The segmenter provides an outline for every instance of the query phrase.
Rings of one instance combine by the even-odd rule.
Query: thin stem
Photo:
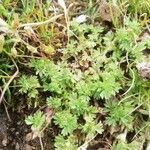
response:
[[[41,150],[45,150],[44,149],[41,137],[39,137],[40,144],[41,148]]]
[[[97,132],[97,134],[87,141],[76,150],[82,150],[82,148],[86,148],[87,147],[89,142],[91,142],[94,138],[95,140],[95,138],[98,134]]]
[[[6,106],[4,101],[6,100],[3,98],[4,99],[3,103],[7,116],[8,119],[11,123],[11,119],[10,116],[8,112],[8,110]],[[2,89],[0,88],[1,93],[2,91]]]
[[[56,25],[61,26],[66,30],[67,30],[67,27],[59,23],[55,22]],[[74,35],[77,40],[79,40],[79,39],[75,33],[71,30],[69,28],[69,32],[70,32]]]
[[[0,74],[0,78],[11,78],[11,76],[1,76]]]
[[[60,14],[60,15],[55,16],[47,20],[42,22],[30,23],[23,24],[18,27],[19,28],[21,28],[27,26],[33,27],[38,26],[45,25],[49,23],[54,21],[63,15],[64,14]]]
[[[5,104],[5,102],[3,102],[4,107],[7,115],[8,120],[11,122],[11,120],[10,116],[8,112],[8,110]],[[5,99],[4,98],[4,100],[5,100]]]
[[[16,71],[9,80],[6,84],[3,90],[2,91],[0,98],[0,105],[2,101],[5,93],[8,88],[8,87],[10,84],[18,74],[19,72],[19,71],[18,67],[13,59],[12,60],[16,68]]]
[[[121,95],[124,96],[125,95],[133,88],[135,80],[135,76],[134,71],[130,68],[129,68],[132,74],[132,79],[133,77],[132,82],[130,86],[127,91],[123,94]]]
[[[34,56],[22,55],[16,55],[16,57],[20,57],[29,58],[34,58],[41,59],[41,57]]]
[[[131,70],[132,76],[132,82],[130,86],[127,91],[123,94],[120,96],[124,96],[125,95],[133,88],[135,80],[135,76],[134,72],[131,68],[129,62],[128,55],[128,51],[126,54],[126,58],[127,64],[129,68],[130,72]]]
[[[132,139],[132,142],[142,130],[148,126],[148,124],[147,124],[144,126],[139,130],[138,131],[134,136]]]
[[[4,71],[1,69],[0,70],[1,72],[8,76],[10,75],[8,74]]]
[[[126,97],[120,100],[118,104],[119,105],[124,101],[127,99],[132,97],[136,95],[138,93],[134,94],[133,94]]]

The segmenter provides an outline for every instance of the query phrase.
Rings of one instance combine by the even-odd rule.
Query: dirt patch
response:
[[[25,118],[22,114],[14,112],[9,112],[11,116],[12,121],[10,123],[7,119],[7,117],[4,111],[1,110],[0,117],[0,150],[41,150],[40,141],[39,143],[39,138],[32,139],[32,136],[31,129],[25,124],[24,119]],[[54,134],[53,136],[53,131],[49,128],[45,131],[44,136],[43,138],[42,136],[42,141],[44,148],[44,150],[54,150],[53,144]]]

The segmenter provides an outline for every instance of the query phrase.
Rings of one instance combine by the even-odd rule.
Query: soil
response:
[[[41,150],[41,146],[39,140],[39,138],[32,139],[32,133],[30,128],[25,124],[24,120],[25,116],[21,113],[13,112],[9,112],[10,114],[11,121],[8,121],[7,116],[1,107],[0,112],[0,150]],[[48,130],[45,131],[44,136],[42,139],[43,147],[44,145],[44,150],[54,150],[54,146],[53,142],[54,136],[52,130],[49,130],[49,127]]]

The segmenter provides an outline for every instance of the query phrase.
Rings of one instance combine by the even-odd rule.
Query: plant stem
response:
[[[33,27],[38,26],[45,25],[56,20],[57,19],[63,15],[61,14],[56,16],[55,16],[47,20],[42,22],[30,23],[23,24],[18,27],[19,28],[25,27],[28,26]]]
[[[16,71],[9,80],[6,84],[3,90],[2,91],[0,98],[0,105],[2,101],[5,93],[8,87],[15,77],[18,75],[19,71],[18,67],[13,59],[12,60],[13,62],[16,67],[17,70]]]

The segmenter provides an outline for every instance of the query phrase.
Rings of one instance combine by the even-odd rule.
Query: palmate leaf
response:
[[[63,135],[65,136],[72,133],[78,126],[77,123],[77,118],[74,114],[73,116],[69,111],[60,111],[62,112],[57,112],[54,117],[54,121],[56,125],[58,125],[61,129],[62,127],[62,133],[61,131],[62,135]]]
[[[121,86],[123,79],[123,71],[118,67],[118,63],[116,62],[110,62],[110,63],[105,65],[105,71],[102,72],[100,77],[99,80],[94,83],[95,85],[94,89],[95,89],[94,97],[97,99],[103,98],[101,99],[107,99],[111,98],[111,97],[116,95],[116,93],[118,93],[121,88],[122,84]]]
[[[47,60],[39,59],[41,60],[32,60],[29,64],[29,66],[35,69],[37,76],[38,74],[41,78],[55,75],[57,72],[58,68],[54,63],[54,62]]]
[[[93,96],[93,92],[95,88],[94,89],[95,84],[94,86],[94,80],[92,83],[92,80],[80,80],[80,81],[76,83],[76,88],[75,86],[76,90],[75,91],[80,95],[86,96],[90,96],[88,97]]]
[[[66,68],[60,68],[60,69],[56,71],[55,69],[55,73],[54,75],[50,75],[50,82],[47,82],[43,81],[43,83],[44,91],[48,91],[53,92],[60,94],[63,94],[61,93],[67,89],[65,88],[69,88],[69,87],[71,88],[72,83],[71,78],[72,74],[71,74],[70,70],[69,70]]]
[[[77,44],[77,41],[75,41],[71,40],[69,44],[68,44],[66,49],[64,49],[64,54],[67,55],[71,55],[72,56],[77,55],[78,51],[79,52],[81,51],[76,48]]]
[[[71,28],[78,37],[78,41],[74,40],[70,40],[72,41],[68,44],[67,49],[65,49],[65,54],[74,55],[72,56],[79,54],[77,53],[82,52],[86,49],[94,49],[96,45],[101,45],[101,33],[103,32],[103,28],[101,27],[96,27],[92,25],[82,24],[78,24],[77,22],[73,21],[71,23]],[[98,39],[100,40],[97,40]]]
[[[25,121],[27,125],[31,125],[32,127],[30,128],[40,130],[42,127],[45,121],[45,117],[40,110],[39,112],[37,112],[32,116],[28,116],[25,120]]]
[[[62,92],[62,88],[59,81],[57,79],[55,83],[55,80],[53,80],[49,83],[45,83],[43,84],[44,90],[45,91],[56,92],[57,94],[61,94]]]
[[[87,138],[89,139],[93,137],[96,133],[103,134],[101,133],[105,130],[103,130],[103,126],[102,123],[98,123],[97,125],[94,121],[90,122],[86,122],[86,123],[83,127],[83,132],[87,134]]]
[[[25,120],[25,121],[27,125],[31,125],[31,127],[33,134],[33,138],[37,137],[41,137],[43,133],[42,130],[43,129],[46,122],[46,118],[41,111],[37,111],[35,114],[28,116]]]
[[[77,96],[77,94],[71,94],[69,97],[69,106],[73,113],[77,115],[81,115],[86,111],[88,107],[88,103],[90,99],[88,96]]]
[[[97,123],[95,121],[95,117],[97,117],[93,114],[91,113],[89,114],[85,114],[84,118],[85,120],[85,124],[80,128],[82,128],[82,132],[86,133],[87,134],[87,138],[89,139],[93,137],[96,133],[102,134],[103,130],[104,132],[103,128],[103,124],[101,122]]]
[[[122,125],[128,128],[128,129],[132,129],[133,116],[131,114],[134,109],[133,101],[125,102],[118,105],[117,102],[113,101],[110,101],[108,100],[105,105],[104,111],[108,113],[108,117],[106,117],[106,123],[109,125],[111,125],[115,127],[117,124],[118,122],[121,126]]]
[[[139,22],[135,19],[132,19],[132,20],[128,17],[126,18],[125,19],[125,26],[127,30],[128,28],[128,32],[133,32],[131,33],[135,35],[133,36],[139,35],[141,32],[141,27],[142,27]]]
[[[118,93],[121,88],[121,85],[113,79],[111,78],[107,79],[103,80],[105,81],[100,81],[96,83],[96,88],[97,86],[94,96],[96,99],[103,98],[108,99],[112,96],[113,96],[117,93]]]
[[[133,45],[134,39],[133,35],[128,34],[127,30],[124,28],[120,29],[117,30],[115,39],[116,43],[118,43],[120,49],[123,50],[130,51]]]
[[[23,75],[19,80],[19,83],[21,87],[19,91],[19,92],[24,93],[28,93],[28,96],[31,98],[35,98],[38,94],[38,90],[36,89],[40,87],[40,86],[39,82],[37,78],[37,76],[27,76]]]
[[[62,105],[61,98],[55,97],[50,97],[48,98],[47,99],[47,104],[50,108],[51,107],[55,109],[59,109],[61,106]]]
[[[26,92],[29,91],[33,89],[34,88],[38,88],[40,85],[36,76],[26,76],[24,75],[20,78],[19,83],[21,87],[20,92],[24,93],[28,93]]]
[[[143,50],[146,49],[146,46],[144,42],[140,42],[138,43],[137,44],[137,45],[133,47],[132,52],[131,52],[134,57],[135,57],[135,61],[138,62],[142,61],[143,59],[144,61]]]
[[[112,80],[106,80],[107,81],[103,81],[101,84],[101,86],[102,90],[100,94],[101,98],[109,99],[110,97],[115,95],[115,94],[119,92],[119,89],[121,89],[121,87],[119,83]]]
[[[106,65],[105,66],[105,70],[102,74],[103,79],[107,79],[111,80],[109,79],[116,80],[123,80],[124,76],[123,78],[124,72],[119,66],[118,62],[114,61],[116,62],[113,61],[111,62],[110,62]]]

